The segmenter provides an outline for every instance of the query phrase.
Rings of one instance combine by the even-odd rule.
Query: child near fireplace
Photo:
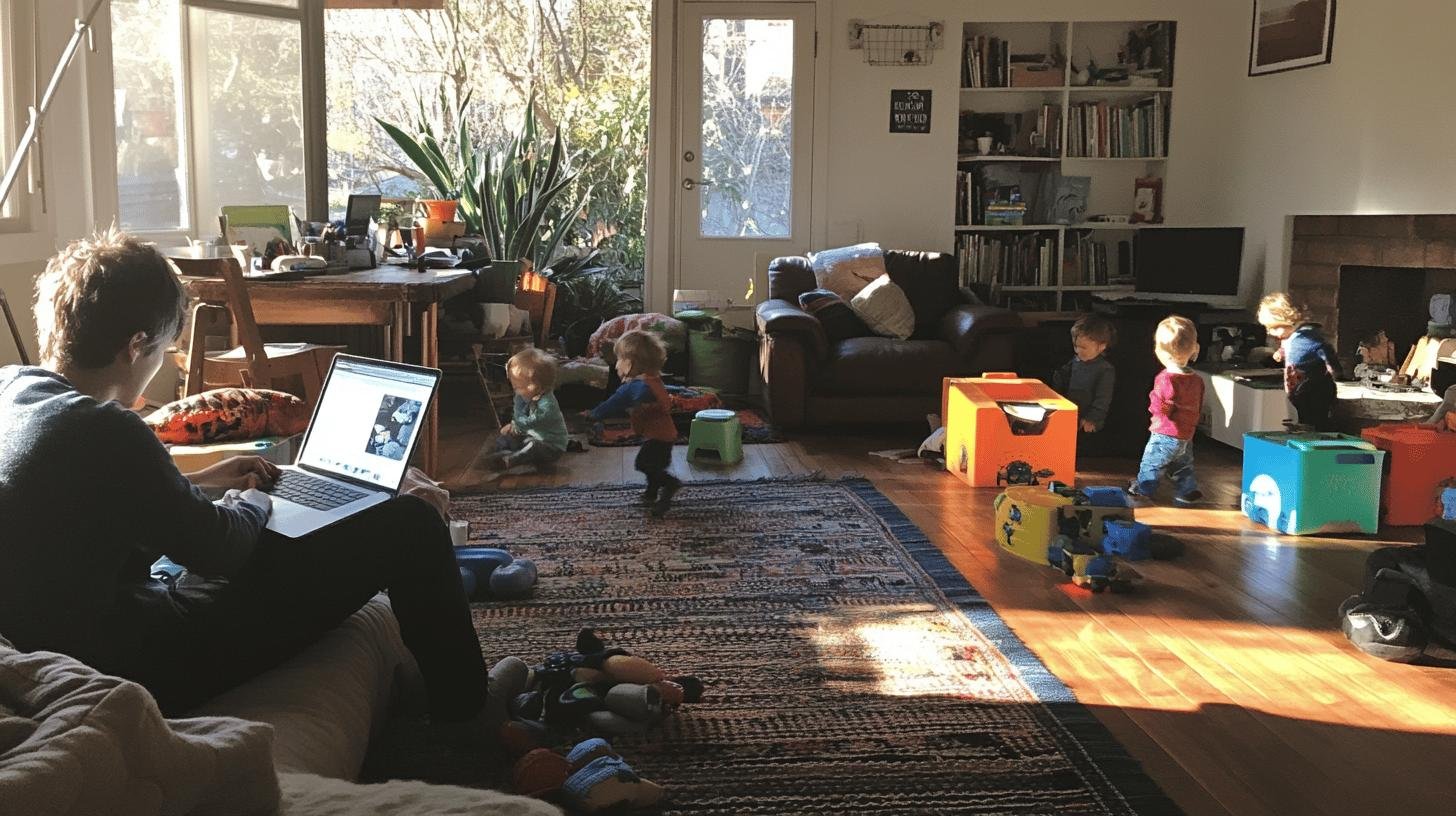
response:
[[[1260,301],[1257,318],[1270,337],[1281,342],[1274,359],[1283,364],[1285,389],[1289,400],[1297,412],[1298,422],[1319,431],[1334,431],[1332,412],[1336,397],[1336,380],[1342,376],[1342,370],[1334,349],[1321,334],[1319,324],[1310,321],[1304,308],[1293,303],[1287,293],[1276,292],[1267,295]]]

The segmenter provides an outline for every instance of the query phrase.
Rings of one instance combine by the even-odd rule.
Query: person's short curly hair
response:
[[[507,375],[513,379],[520,379],[535,384],[543,394],[551,392],[557,383],[558,367],[554,358],[547,352],[534,347],[522,350],[509,358],[506,365]]]
[[[1284,292],[1274,292],[1263,297],[1259,303],[1258,312],[1260,316],[1267,315],[1273,319],[1268,325],[1282,324],[1296,326],[1307,320],[1307,310],[1302,306],[1297,304]]]
[[[87,238],[74,241],[49,261],[45,270],[36,280],[33,310],[42,360],[51,365],[101,369],[111,363],[138,332],[147,338],[149,350],[176,339],[184,322],[187,298],[170,262],[153,246],[113,227]]]
[[[629,361],[631,376],[660,373],[667,360],[667,349],[664,343],[656,334],[638,329],[625,332],[612,346],[616,359]]]

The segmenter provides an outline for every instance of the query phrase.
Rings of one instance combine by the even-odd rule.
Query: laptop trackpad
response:
[[[390,498],[389,492],[372,492],[363,498],[324,512],[285,500],[275,499],[267,528],[287,537],[299,537],[347,518],[369,507],[383,502]]]

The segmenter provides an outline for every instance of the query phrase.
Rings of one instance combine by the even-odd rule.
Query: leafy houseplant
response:
[[[546,274],[559,287],[554,320],[556,334],[564,339],[566,352],[574,357],[584,353],[591,334],[604,322],[614,317],[639,311],[643,301],[623,289],[631,283],[630,274],[613,269],[605,264],[598,249],[571,251],[557,258]]]
[[[483,273],[478,293],[491,300],[508,300],[524,262],[534,269],[547,268],[576,224],[590,194],[590,188],[582,190],[576,200],[563,206],[563,196],[575,181],[560,129],[553,136],[548,153],[543,150],[531,95],[522,129],[508,144],[496,151],[482,151],[473,144],[466,124],[467,96],[457,116],[456,156],[448,156],[421,104],[415,135],[381,120],[375,119],[434,186],[441,193],[458,193],[461,217],[469,234],[481,235],[494,262],[489,273]]]

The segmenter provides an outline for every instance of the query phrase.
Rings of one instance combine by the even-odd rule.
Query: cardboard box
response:
[[[1060,66],[1047,66],[1042,70],[1031,70],[1033,65],[1011,64],[1011,87],[1062,87],[1065,83],[1065,69]],[[1042,68],[1041,64],[1037,64],[1036,68]]]

